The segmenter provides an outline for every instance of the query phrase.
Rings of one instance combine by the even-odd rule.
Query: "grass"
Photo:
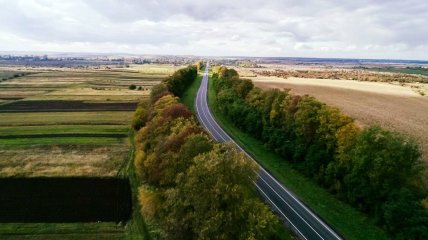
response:
[[[125,228],[113,222],[98,222],[96,223],[4,223],[0,224],[0,238],[13,240],[24,239],[57,239],[78,240],[82,239],[86,240],[111,239],[113,240],[118,239],[124,239],[125,233]]]
[[[181,98],[181,102],[185,105],[194,113],[195,113],[195,109],[194,102],[196,98],[196,95],[202,80],[202,75],[199,74],[197,77],[184,93]]]
[[[139,65],[135,64],[137,65],[131,65],[131,69],[145,74],[169,75],[173,74],[176,70],[186,67],[187,66],[177,66],[170,64],[143,64]]]
[[[264,147],[263,143],[243,132],[238,129],[219,112],[217,108],[216,96],[212,86],[212,81],[209,81],[208,100],[210,108],[222,127],[230,134],[232,138],[242,146],[252,155],[257,159],[262,166],[270,172],[273,176],[294,193],[308,206],[346,239],[358,239],[365,240],[374,239],[379,240],[384,239],[388,239],[384,231],[379,228],[367,217],[350,206],[340,201],[311,180],[306,178],[292,168],[290,164],[280,157]]]
[[[134,162],[135,147],[134,140],[134,134],[133,130],[130,130],[129,139],[131,143],[131,147],[130,149],[129,156],[125,164],[125,167],[119,172],[119,176],[123,175],[128,177],[130,182],[132,194],[133,208],[131,221],[128,224],[127,239],[140,239],[151,240],[152,238],[149,232],[149,228],[144,219],[140,211],[140,206],[138,200],[138,189],[141,184],[140,180],[136,173]]]
[[[31,146],[44,145],[101,145],[120,144],[125,142],[125,138],[105,137],[89,137],[91,136],[85,137],[52,137],[48,137],[28,138],[18,138],[4,139],[0,139],[0,144],[3,147],[14,148],[18,147],[18,148]]]
[[[426,76],[428,76],[428,69],[426,68],[415,67],[397,68],[391,67],[388,67],[384,68],[369,68],[369,70],[377,71],[382,72],[390,72],[397,73],[412,74],[416,74]]]
[[[55,177],[77,176],[98,177],[108,176],[111,177],[117,176],[128,155],[129,143],[120,143],[118,144],[67,144],[27,145],[7,146],[1,145],[0,150],[0,177],[30,177],[34,176]],[[125,138],[121,142],[130,141]]]
[[[110,112],[106,111],[100,112],[52,112],[18,113],[4,113],[0,114],[0,126],[6,126],[51,125],[91,125],[89,124],[98,125],[127,125],[132,119],[133,115],[133,111],[126,111],[122,112],[118,111],[114,111]]]
[[[82,133],[105,134],[128,134],[129,127],[125,125],[49,125],[45,126],[6,126],[0,127],[0,137],[8,135],[19,135],[26,136],[24,135],[45,134],[59,133],[64,134]]]

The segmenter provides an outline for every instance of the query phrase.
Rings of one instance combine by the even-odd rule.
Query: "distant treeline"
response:
[[[245,155],[236,150],[233,146],[229,145],[214,143],[207,134],[198,124],[194,116],[179,100],[175,95],[182,95],[186,87],[196,79],[196,67],[192,66],[187,68],[179,70],[160,84],[153,87],[149,100],[140,103],[135,113],[133,128],[137,131],[135,137],[136,154],[134,163],[138,174],[143,183],[139,190],[139,199],[142,215],[149,224],[151,233],[155,238],[166,239],[275,239],[274,229],[279,223],[278,219],[256,196],[253,183],[256,179],[256,165],[247,159]]]
[[[176,96],[180,97],[184,92],[192,83],[196,78],[197,77],[197,73],[198,71],[197,66],[193,65],[190,66],[176,71],[169,77],[165,79],[162,83],[165,84],[169,92]]]
[[[271,149],[291,163],[303,174],[312,179],[344,201],[370,216],[396,239],[428,239],[428,225],[427,190],[423,177],[420,149],[414,141],[400,134],[376,127],[360,128],[353,119],[345,115],[337,109],[322,103],[310,96],[295,95],[286,90],[275,89],[266,91],[254,87],[250,80],[240,79],[236,70],[223,67],[214,67],[213,83],[219,109],[235,126],[262,141],[267,148]]]
[[[285,78],[293,77],[300,78],[334,79],[356,80],[360,81],[379,82],[388,82],[411,83],[428,83],[428,77],[424,76],[419,76],[424,75],[422,70],[416,71],[417,70],[405,69],[399,70],[397,69],[393,70],[386,68],[381,69],[369,68],[373,71],[362,70],[284,70],[276,69],[273,71],[260,70],[258,71],[252,70],[253,74],[264,76],[273,76]],[[385,72],[394,72],[390,74],[372,72],[374,71]],[[410,75],[412,74],[420,74],[420,75]]]

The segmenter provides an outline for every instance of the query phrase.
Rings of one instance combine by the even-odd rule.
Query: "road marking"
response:
[[[281,210],[269,197],[257,184],[255,184],[256,186],[262,193],[265,197],[266,198],[270,201],[273,205],[286,219],[297,231],[303,238],[307,240],[307,239],[304,235],[304,234],[300,232],[300,231],[290,220]]]
[[[271,187],[269,183],[265,181],[261,176],[260,178],[261,180],[266,183],[266,184],[280,199],[296,214],[317,234],[321,239],[325,239],[306,221],[288,202],[287,202],[281,195],[276,192],[276,190]]]

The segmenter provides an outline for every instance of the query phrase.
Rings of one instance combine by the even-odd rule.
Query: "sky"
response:
[[[360,0],[356,1],[330,0],[205,0],[42,0],[0,0],[0,51],[120,53],[178,55],[217,56],[303,57],[371,58],[392,59],[411,59],[428,60],[428,0]]]

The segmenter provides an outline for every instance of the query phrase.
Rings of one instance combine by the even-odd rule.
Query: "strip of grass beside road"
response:
[[[185,105],[194,113],[195,113],[195,109],[194,102],[195,101],[197,92],[200,85],[201,84],[202,76],[203,75],[199,74],[198,75],[195,81],[193,81],[193,82],[184,93],[181,98],[181,102]]]
[[[238,129],[218,111],[215,93],[212,86],[212,81],[209,81],[208,98],[208,103],[213,114],[216,119],[226,132],[238,143],[253,156],[258,160],[260,164],[285,186],[294,193],[308,206],[346,239],[358,239],[365,240],[374,239],[379,240],[388,238],[383,230],[375,226],[373,222],[364,215],[348,205],[340,201],[331,194],[320,187],[314,182],[306,178],[292,168],[290,164],[280,157],[264,147],[263,143],[243,132]]]

